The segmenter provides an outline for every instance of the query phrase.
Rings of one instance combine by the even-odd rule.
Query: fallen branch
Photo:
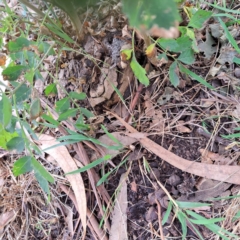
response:
[[[178,156],[162,147],[150,139],[146,137],[140,137],[144,135],[139,135],[139,142],[148,150],[175,167],[181,170],[198,176],[223,182],[228,182],[234,184],[240,184],[240,166],[215,165],[201,163],[187,160]],[[138,131],[131,126],[122,119],[116,114],[110,112],[113,116],[117,118],[129,132],[134,133],[138,133]]]

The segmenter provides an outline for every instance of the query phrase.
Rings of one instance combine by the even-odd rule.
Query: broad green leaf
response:
[[[192,40],[187,36],[181,36],[181,37],[176,39],[176,41],[178,45],[178,47],[173,51],[178,52],[183,52],[190,49],[188,48],[191,48],[192,42]]]
[[[31,68],[36,68],[40,60],[38,56],[38,54],[37,56],[34,52],[30,51],[26,51],[25,53],[26,59],[28,64],[26,65],[29,66]]]
[[[25,156],[21,158],[16,161],[13,166],[13,172],[14,176],[18,176],[25,173],[29,172],[33,170],[31,163],[31,161],[32,157],[28,156]]]
[[[31,87],[33,85],[33,81],[35,73],[34,68],[30,68],[32,69],[27,70],[24,76],[26,80],[30,83]]]
[[[12,107],[11,103],[9,99],[5,94],[6,93],[2,93],[2,99],[0,101],[0,123],[5,127],[7,127],[8,124],[10,124],[12,116]]]
[[[10,54],[10,58],[14,61],[18,60],[17,61],[21,64],[19,65],[26,65],[26,61],[24,51],[18,51],[20,52],[15,52]]]
[[[7,46],[8,46],[9,51],[11,52],[18,51],[24,48],[24,47],[28,47],[30,45],[30,41],[25,38],[21,37],[18,38],[14,41],[10,41]]]
[[[147,30],[151,29],[153,26],[157,26],[161,28],[169,29],[171,27],[175,26],[176,21],[180,19],[177,8],[177,5],[174,0],[151,0],[151,3],[147,1],[143,0],[122,0],[122,8],[124,13],[128,18],[131,26],[138,28],[144,28]]]
[[[35,171],[37,172],[34,172],[34,174],[40,186],[43,190],[44,192],[48,194],[50,193],[48,181],[43,177],[39,171]]]
[[[17,150],[18,153],[20,153],[24,150],[25,146],[25,143],[23,138],[21,137],[15,137],[13,138],[9,141],[8,141],[6,145],[8,150]]]
[[[94,114],[87,109],[85,108],[81,108],[80,106],[80,111],[85,117],[90,118],[96,116]]]
[[[173,52],[177,52],[179,53],[183,52],[187,50],[190,50],[192,46],[192,41],[188,36],[184,35],[176,39],[167,39],[161,38],[157,41],[161,47],[167,51]]]
[[[52,124],[56,127],[58,127],[58,126],[60,123],[59,122],[55,120],[51,117],[45,114],[43,114],[42,117],[44,119]]]
[[[38,161],[34,158],[32,158],[31,163],[32,163],[32,167],[35,173],[39,174],[41,176],[48,181],[52,183],[54,182],[54,178],[52,176]]]
[[[225,24],[221,19],[222,18],[218,18],[218,20],[220,23],[225,32],[227,38],[237,52],[240,53],[240,48],[239,48],[237,43],[236,41],[231,34]]]
[[[3,70],[2,74],[4,79],[5,80],[14,81],[18,79],[18,78],[24,70],[28,69],[27,68],[26,66],[18,65],[14,66],[10,66]]]
[[[188,65],[190,65],[194,63],[195,61],[194,53],[192,49],[188,48],[190,49],[183,51],[177,59],[182,62]]]
[[[166,212],[162,220],[162,225],[164,225],[167,221],[170,215],[172,208],[173,204],[172,201],[169,201],[168,207]]]
[[[170,66],[169,70],[169,74],[170,82],[172,83],[174,87],[177,87],[179,85],[179,81],[178,70],[177,63],[175,60]]]
[[[41,103],[39,98],[37,98],[33,100],[30,107],[30,119],[32,120],[38,118],[40,115],[41,117],[42,111]]]
[[[18,136],[17,132],[13,132],[11,133],[6,131],[3,126],[4,125],[0,124],[0,147],[4,148],[2,149],[7,149],[7,145],[6,147],[7,142],[8,142],[13,138]]]
[[[193,16],[190,20],[189,24],[188,25],[188,26],[199,29],[200,28],[203,26],[204,22],[210,18],[212,14],[212,12],[203,10],[201,9],[199,9]]]
[[[86,93],[80,93],[74,92],[70,92],[69,95],[71,98],[79,100],[83,100],[86,99],[87,96]]]
[[[55,51],[54,51],[52,46],[46,42],[41,42],[38,47],[38,48],[40,52],[45,54],[46,53],[48,52],[47,56],[48,55],[55,55]],[[51,50],[48,49],[51,47]]]
[[[174,52],[178,52],[175,50],[178,50],[179,46],[176,40],[174,39],[159,38],[157,41],[158,43],[164,50]]]
[[[75,117],[77,113],[78,109],[70,109],[65,112],[60,114],[58,120],[59,121],[67,120],[69,117]]]
[[[240,64],[240,58],[234,57],[233,60],[234,63],[239,64]]]
[[[47,96],[52,95],[50,96],[55,96],[57,93],[57,87],[55,83],[51,83],[53,84],[48,85],[44,91],[45,95]]]
[[[186,202],[176,201],[177,205],[178,203],[179,208],[184,209],[199,208],[197,207],[211,206],[211,204],[204,203],[194,202]]]
[[[187,74],[197,81],[210,89],[214,89],[214,87],[212,86],[202,78],[193,72],[186,68],[181,64],[178,64],[179,68],[181,72]]]
[[[111,157],[111,155],[106,155],[102,158],[98,159],[83,167],[77,170],[67,173],[66,174],[66,175],[80,173],[88,170],[100,164],[105,161],[109,160]]]
[[[31,92],[31,88],[30,88],[25,84],[22,85],[17,89],[15,93],[16,99],[16,103],[18,103],[18,104],[24,101],[29,99]]]
[[[149,84],[149,80],[147,76],[146,77],[146,72],[144,68],[138,63],[135,57],[136,56],[133,56],[131,61],[130,65],[132,69],[134,74],[139,81],[146,86],[150,85]]]
[[[56,110],[59,114],[60,113],[64,112],[70,108],[70,102],[69,98],[64,98],[56,102]]]

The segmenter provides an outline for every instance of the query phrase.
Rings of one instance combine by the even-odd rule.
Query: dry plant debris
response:
[[[38,40],[38,28],[44,36],[43,43],[54,46],[52,54],[44,56],[35,45],[26,46],[24,50],[36,53],[36,58],[42,58],[42,67],[38,70],[42,77],[32,78],[34,88],[32,99],[39,99],[40,111],[33,111],[30,117],[23,111],[21,117],[26,118],[35,132],[41,133],[37,140],[29,130],[29,126],[24,124],[23,128],[30,143],[35,144],[45,152],[37,160],[55,177],[55,184],[50,184],[51,202],[39,187],[31,172],[14,178],[10,170],[14,162],[19,156],[18,152],[0,150],[0,236],[4,239],[22,237],[30,239],[129,239],[182,238],[181,219],[177,217],[177,211],[172,208],[168,213],[169,204],[174,200],[189,203],[209,202],[213,205],[199,206],[191,210],[210,221],[221,215],[225,218],[217,225],[239,236],[240,230],[239,198],[230,198],[239,194],[239,122],[240,116],[239,91],[240,87],[239,76],[239,23],[232,24],[226,19],[221,22],[216,16],[200,23],[194,14],[197,6],[193,3],[178,3],[182,10],[182,24],[167,30],[154,25],[147,33],[144,28],[135,31],[129,26],[126,18],[120,11],[118,1],[105,2],[100,0],[97,10],[91,7],[79,16],[83,22],[81,47],[76,43],[69,41],[63,47],[54,43],[62,41],[61,37],[38,22],[33,10],[28,8],[32,23],[29,39]],[[40,1],[30,1],[36,7],[44,11],[52,11],[53,17],[57,15],[69,36],[76,37],[68,17],[56,8],[51,9]],[[185,226],[188,234],[187,239],[196,239],[198,230],[205,239],[215,239],[215,235],[202,225],[193,224],[187,218]],[[25,14],[25,9],[15,1],[8,1],[9,7],[19,16]],[[6,67],[8,60],[9,49],[5,49],[0,55],[0,66]],[[42,111],[61,123],[54,127],[42,117]],[[0,87],[3,92],[12,88],[11,81],[0,80]],[[203,9],[212,14],[213,7],[206,3],[201,5],[200,14],[204,14]],[[20,29],[16,28],[16,36],[8,36],[7,42],[14,43],[20,35]],[[84,139],[77,142],[70,138],[76,133],[84,135]],[[64,175],[80,168],[86,168],[85,172]],[[72,144],[50,148],[67,140]],[[149,86],[144,82],[138,82],[141,78],[150,82]],[[21,28],[24,32],[27,23],[22,22]],[[68,110],[73,111],[69,116],[63,116]],[[0,135],[7,134],[0,129]],[[223,11],[215,6],[215,11]],[[165,222],[166,214],[170,214]],[[101,159],[100,164],[94,164]],[[33,155],[37,154],[34,148]],[[239,7],[234,3],[234,8]]]

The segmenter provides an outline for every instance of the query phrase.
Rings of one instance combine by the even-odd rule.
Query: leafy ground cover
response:
[[[176,1],[176,7],[169,10],[168,5],[170,1],[164,1],[153,8],[144,1],[117,1],[93,1],[89,7],[81,5],[79,11],[69,17],[58,8],[66,8],[65,1],[47,1],[58,5],[54,7],[44,1],[15,1],[1,1],[1,45],[0,62],[1,68],[0,91],[0,235],[2,239],[221,239],[238,239],[240,234],[239,190],[239,147],[240,129],[239,86],[240,66],[238,3],[234,1]],[[71,11],[78,5],[79,1],[72,1]],[[165,18],[158,12],[163,10],[169,13]],[[158,22],[163,24],[159,27],[154,26]]]

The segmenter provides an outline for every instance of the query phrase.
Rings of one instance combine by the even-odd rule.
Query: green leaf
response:
[[[70,102],[69,98],[64,98],[56,102],[56,110],[59,114],[60,113],[64,112],[70,108]]]
[[[35,176],[41,188],[42,188],[44,192],[48,194],[50,193],[48,181],[43,177],[39,171],[38,171],[34,173]]]
[[[233,221],[240,219],[240,209],[235,215],[232,220]]]
[[[53,84],[48,85],[44,91],[45,95],[47,96],[52,95],[50,96],[55,96],[57,93],[57,87],[55,83],[51,83]]]
[[[149,79],[147,78],[145,69],[138,63],[135,57],[136,56],[133,56],[131,61],[130,65],[132,69],[134,74],[139,81],[146,86],[150,85],[149,84]]]
[[[66,33],[59,29],[55,26],[51,24],[45,23],[46,27],[55,34],[61,38],[62,38],[66,41],[70,43],[74,43],[74,39],[73,41]]]
[[[235,235],[229,232],[224,229],[213,223],[210,223],[212,224],[208,224],[204,226],[206,227],[213,232],[220,236],[225,240],[229,240],[230,239],[226,237],[222,234],[219,232],[225,233],[230,236],[235,237],[237,239],[239,238]],[[195,218],[196,219],[201,220],[205,220],[205,218],[198,214],[190,210],[186,210],[187,214]]]
[[[106,155],[102,158],[98,159],[83,167],[77,170],[67,173],[65,174],[67,175],[72,174],[81,173],[90,169],[100,164],[105,161],[109,160],[111,157],[111,155]]]
[[[202,78],[201,77],[197,75],[193,72],[183,66],[184,65],[178,64],[179,68],[181,72],[187,74],[197,81],[202,84],[206,87],[212,90],[213,89],[215,88],[212,86]]]
[[[212,14],[212,12],[203,10],[201,9],[199,9],[193,16],[190,20],[189,24],[188,25],[188,26],[192,26],[191,27],[199,29],[200,28],[203,26],[204,22],[210,18]]]
[[[7,145],[6,147],[7,142],[8,142],[13,138],[18,136],[17,132],[13,132],[11,133],[6,131],[3,126],[4,125],[0,124],[0,147],[4,148],[2,149],[7,149]]]
[[[212,204],[203,203],[195,202],[186,202],[176,201],[177,205],[178,203],[179,208],[183,209],[198,208],[198,207],[211,206]]]
[[[27,70],[24,76],[27,81],[32,85],[33,85],[33,81],[35,73],[34,68],[30,68],[32,69]]]
[[[24,48],[24,47],[28,47],[30,45],[30,41],[23,37],[20,37],[18,38],[14,41],[10,41],[7,46],[8,46],[9,51],[11,52],[18,51]]]
[[[161,47],[167,51],[174,52],[179,52],[179,53],[183,52],[187,50],[190,50],[192,46],[192,41],[188,36],[184,35],[179,38],[175,39],[169,39],[161,38],[157,40],[158,43]]]
[[[240,133],[235,133],[233,134],[225,135],[221,135],[223,138],[228,139],[240,138]]]
[[[78,109],[70,109],[65,112],[60,114],[58,120],[59,121],[67,120],[69,117],[75,117],[77,113]]]
[[[162,220],[162,225],[164,225],[167,221],[171,212],[173,204],[172,201],[169,201],[168,207],[166,212]]]
[[[233,60],[234,63],[239,64],[240,64],[240,58],[234,57]]]
[[[80,106],[80,112],[85,116],[88,118],[94,117],[94,114],[87,109],[85,108],[81,108]]]
[[[55,51],[54,51],[52,46],[49,44],[45,42],[41,42],[38,46],[39,51],[42,53],[46,54],[48,52],[47,56],[51,55],[55,55]],[[51,50],[48,49],[51,47]]]
[[[60,123],[52,118],[52,117],[45,114],[43,114],[42,117],[44,119],[52,124],[56,127],[58,127]]]
[[[198,219],[196,220],[188,218],[190,219],[188,220],[195,224],[200,225],[205,225],[219,222],[224,220],[226,218],[220,218],[204,219]]]
[[[171,27],[175,26],[176,21],[180,19],[177,8],[177,5],[174,0],[151,0],[151,5],[148,1],[142,0],[122,0],[122,6],[123,11],[129,19],[130,25],[139,29],[144,28],[148,30],[152,28],[153,26],[157,26],[163,28],[168,29]]]
[[[172,83],[174,87],[177,87],[179,85],[179,81],[178,70],[177,63],[175,60],[170,66],[169,70],[169,74],[170,82]]]
[[[26,70],[28,68],[25,66],[21,65],[17,65],[15,66],[10,66],[3,70],[2,73],[4,80],[7,80],[12,81],[17,80],[20,75],[21,75],[22,71]]]
[[[32,167],[35,173],[36,173],[41,176],[48,181],[52,183],[54,183],[54,179],[50,173],[34,158],[32,158]]]
[[[16,103],[18,103],[18,104],[26,100],[28,100],[31,94],[31,88],[30,88],[25,84],[22,85],[17,89],[15,93],[16,99]]]
[[[9,141],[8,141],[6,145],[8,150],[17,150],[18,153],[20,153],[24,150],[25,146],[25,143],[23,138],[21,137],[15,137],[13,138]]]
[[[176,40],[174,39],[159,38],[157,41],[161,48],[166,49],[164,50],[174,52],[177,48],[178,50],[178,44]]]
[[[178,211],[177,213],[177,217],[181,224],[182,232],[182,238],[183,240],[186,239],[187,232],[186,217],[183,213],[184,212]]]
[[[103,130],[112,141],[118,144],[122,147],[123,147],[122,143],[117,139],[115,138],[113,134],[109,133],[105,126],[103,125],[101,125],[101,126]]]
[[[176,59],[188,65],[190,65],[194,63],[195,61],[194,53],[192,49],[190,49],[190,48],[186,50],[181,53],[180,56]]]
[[[39,98],[37,98],[33,100],[30,107],[30,119],[32,120],[37,118],[42,114],[42,110],[41,103]]]
[[[221,19],[222,18],[218,18],[218,19],[220,23],[220,24],[224,30],[227,38],[237,52],[240,53],[240,48],[239,48],[237,43],[229,31],[225,24]]]
[[[80,93],[74,92],[70,92],[69,95],[71,98],[79,100],[83,100],[86,99],[87,96],[86,93]]]
[[[101,185],[102,183],[106,182],[107,178],[110,176],[113,171],[109,171],[109,172],[103,175],[97,183],[96,185],[97,187]]]
[[[0,102],[0,123],[4,126],[2,127],[7,127],[10,122],[11,122],[12,114],[12,107],[11,103],[9,99],[5,94],[6,93],[2,93],[2,98]]]
[[[14,176],[18,176],[25,173],[29,172],[33,170],[31,163],[31,158],[33,158],[29,156],[25,156],[21,158],[16,161],[13,166],[13,172]]]

